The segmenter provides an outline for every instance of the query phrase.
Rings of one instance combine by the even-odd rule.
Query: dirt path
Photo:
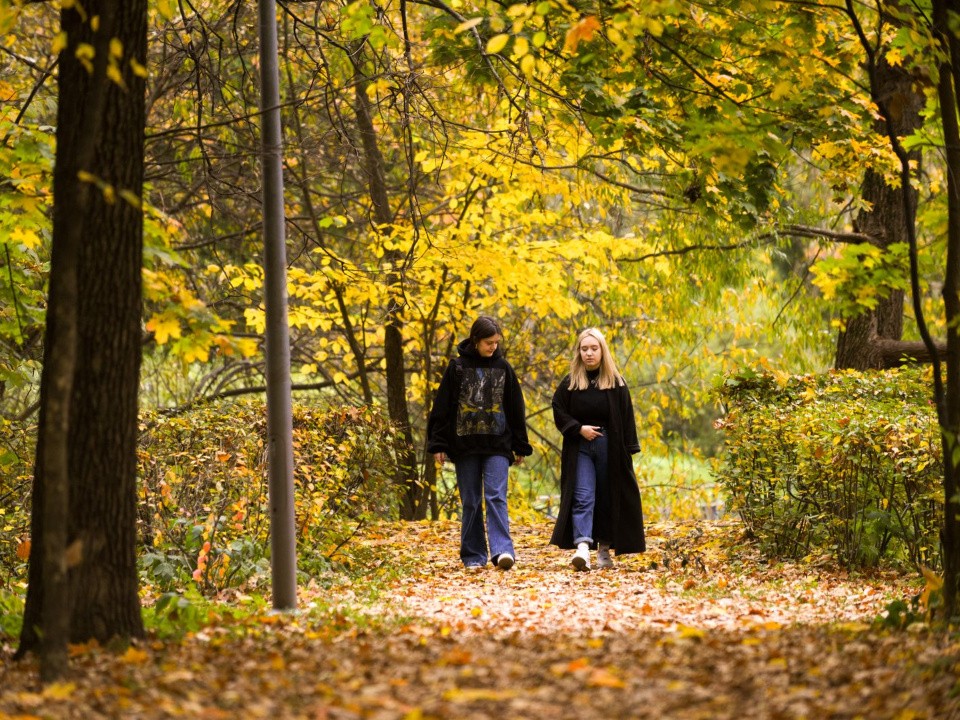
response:
[[[902,597],[902,579],[895,574],[855,580],[813,567],[768,567],[754,555],[739,559],[739,567],[720,560],[710,551],[731,528],[713,523],[699,538],[704,526],[650,527],[647,554],[617,557],[614,568],[581,573],[573,572],[568,562],[572,553],[548,546],[549,526],[525,526],[514,532],[519,561],[509,573],[490,568],[478,574],[462,570],[456,555],[456,527],[428,525],[410,531],[409,542],[425,557],[418,572],[398,582],[392,600],[401,602],[406,612],[463,634],[562,633],[588,636],[637,631],[676,632],[688,627],[708,631],[776,630],[789,625],[860,621],[877,616],[893,598]]]
[[[498,720],[549,718],[807,719],[834,718],[959,719],[960,641],[917,627],[910,631],[885,631],[866,624],[892,600],[917,592],[900,576],[850,577],[811,563],[769,567],[750,554],[728,556],[719,540],[732,528],[709,524],[698,538],[691,526],[651,527],[649,553],[619,560],[616,569],[577,574],[567,566],[568,554],[545,546],[546,525],[515,528],[518,562],[511,571],[464,572],[456,556],[456,526],[451,524],[420,524],[387,527],[364,541],[416,569],[391,582],[373,606],[359,603],[362,587],[303,591],[303,617],[269,616],[239,627],[223,621],[181,643],[152,643],[120,655],[89,649],[77,655],[74,683],[40,692],[29,665],[5,663],[0,678],[0,717],[273,718],[488,718]],[[333,601],[321,619],[309,607]]]

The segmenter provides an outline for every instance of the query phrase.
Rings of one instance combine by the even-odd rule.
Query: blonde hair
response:
[[[587,371],[580,354],[580,346],[585,338],[590,337],[596,340],[600,344],[601,354],[600,371],[597,385],[598,389],[604,390],[611,389],[618,385],[624,385],[625,383],[617,368],[616,363],[609,349],[603,334],[596,328],[587,328],[578,335],[570,367],[570,374],[569,390],[586,390],[589,386]]]

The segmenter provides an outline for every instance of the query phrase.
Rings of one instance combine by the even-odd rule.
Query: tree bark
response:
[[[390,295],[384,325],[384,346],[386,374],[388,415],[402,437],[395,482],[403,490],[400,513],[402,518],[408,520],[425,519],[428,508],[428,495],[419,476],[408,407],[403,344],[403,324],[402,277],[398,268],[403,259],[395,250],[384,255],[391,264],[387,279]],[[363,148],[367,177],[373,208],[373,220],[379,228],[391,225],[394,219],[390,207],[386,179],[386,165],[379,147],[366,90],[368,82],[357,63],[355,71],[356,115]]]
[[[33,494],[32,539],[27,598],[18,656],[38,648],[41,623],[50,600],[42,571],[49,528],[45,513],[50,496],[44,491],[50,460],[65,461],[68,470],[66,540],[71,552],[59,559],[68,566],[65,601],[58,612],[69,612],[69,639],[74,642],[143,636],[136,559],[136,450],[141,333],[142,209],[145,79],[133,71],[130,60],[146,66],[147,0],[86,0],[83,16],[70,7],[60,17],[70,45],[61,55],[56,165],[54,179],[54,235],[51,276],[76,274],[76,297],[51,290],[41,393],[46,399],[41,412]],[[76,320],[75,364],[68,378],[56,376],[65,368],[54,355],[69,329],[58,320],[74,313]],[[66,455],[47,445],[55,441],[55,397],[67,383],[71,388],[67,402]],[[115,61],[125,87],[107,78],[105,70],[112,38],[121,42],[124,55]],[[75,49],[81,41],[96,48],[93,73],[76,58]],[[91,17],[100,18],[97,31],[88,23]],[[69,255],[70,243],[76,243],[76,257]]]
[[[873,310],[849,319],[844,330],[838,335],[834,367],[862,370],[887,368],[901,364],[915,344],[898,347],[893,345],[902,339],[904,302],[904,293],[896,290]],[[880,247],[885,248],[895,243],[907,243],[906,225],[914,222],[914,211],[907,217],[903,195],[905,189],[889,187],[883,176],[872,170],[867,170],[861,194],[870,207],[858,213],[853,232],[873,238]],[[915,77],[905,69],[880,61],[876,69],[877,92],[890,112],[892,129],[898,137],[904,137],[920,127],[924,98],[917,88]],[[887,125],[877,128],[885,134]]]
[[[960,48],[949,15],[960,11],[956,0],[936,0],[933,4],[935,29],[947,59],[941,62],[939,70],[938,93],[946,154],[948,207],[947,253],[944,271],[943,294],[947,332],[946,375],[944,397],[937,397],[944,459],[944,517],[941,535],[941,548],[944,568],[943,613],[946,620],[952,623],[960,611],[960,500],[960,461],[957,450],[960,439],[960,322],[960,178],[960,124],[958,120],[957,89],[960,84]]]

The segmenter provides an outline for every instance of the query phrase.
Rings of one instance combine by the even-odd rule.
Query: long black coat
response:
[[[619,554],[645,552],[645,540],[641,499],[631,456],[640,450],[630,394],[626,385],[620,385],[606,392],[610,405],[609,423],[604,427],[608,440],[608,483],[610,515],[608,519],[610,524],[603,532],[603,539],[611,539],[611,547]],[[569,389],[569,377],[564,377],[555,393],[552,404],[555,424],[563,436],[560,485],[561,493],[559,512],[550,543],[564,549],[574,549],[572,509],[581,423],[568,413],[572,393]]]

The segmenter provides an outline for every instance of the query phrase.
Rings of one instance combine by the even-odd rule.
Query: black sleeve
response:
[[[569,389],[569,375],[564,377],[558,386],[554,394],[552,402],[552,406],[555,424],[563,436],[573,436],[578,435],[582,425],[579,421],[570,415],[569,410],[571,391]]]
[[[620,403],[624,445],[630,454],[635,454],[640,452],[640,448],[630,392],[625,384],[619,388],[621,399]]]
[[[457,392],[456,362],[452,359],[446,369],[439,385],[428,420],[427,435],[427,449],[429,453],[434,454],[441,452],[449,454],[455,433]]]
[[[511,435],[511,450],[515,455],[528,456],[532,454],[532,448],[528,440],[525,416],[525,404],[520,383],[512,367],[508,363],[505,403],[506,418]]]

